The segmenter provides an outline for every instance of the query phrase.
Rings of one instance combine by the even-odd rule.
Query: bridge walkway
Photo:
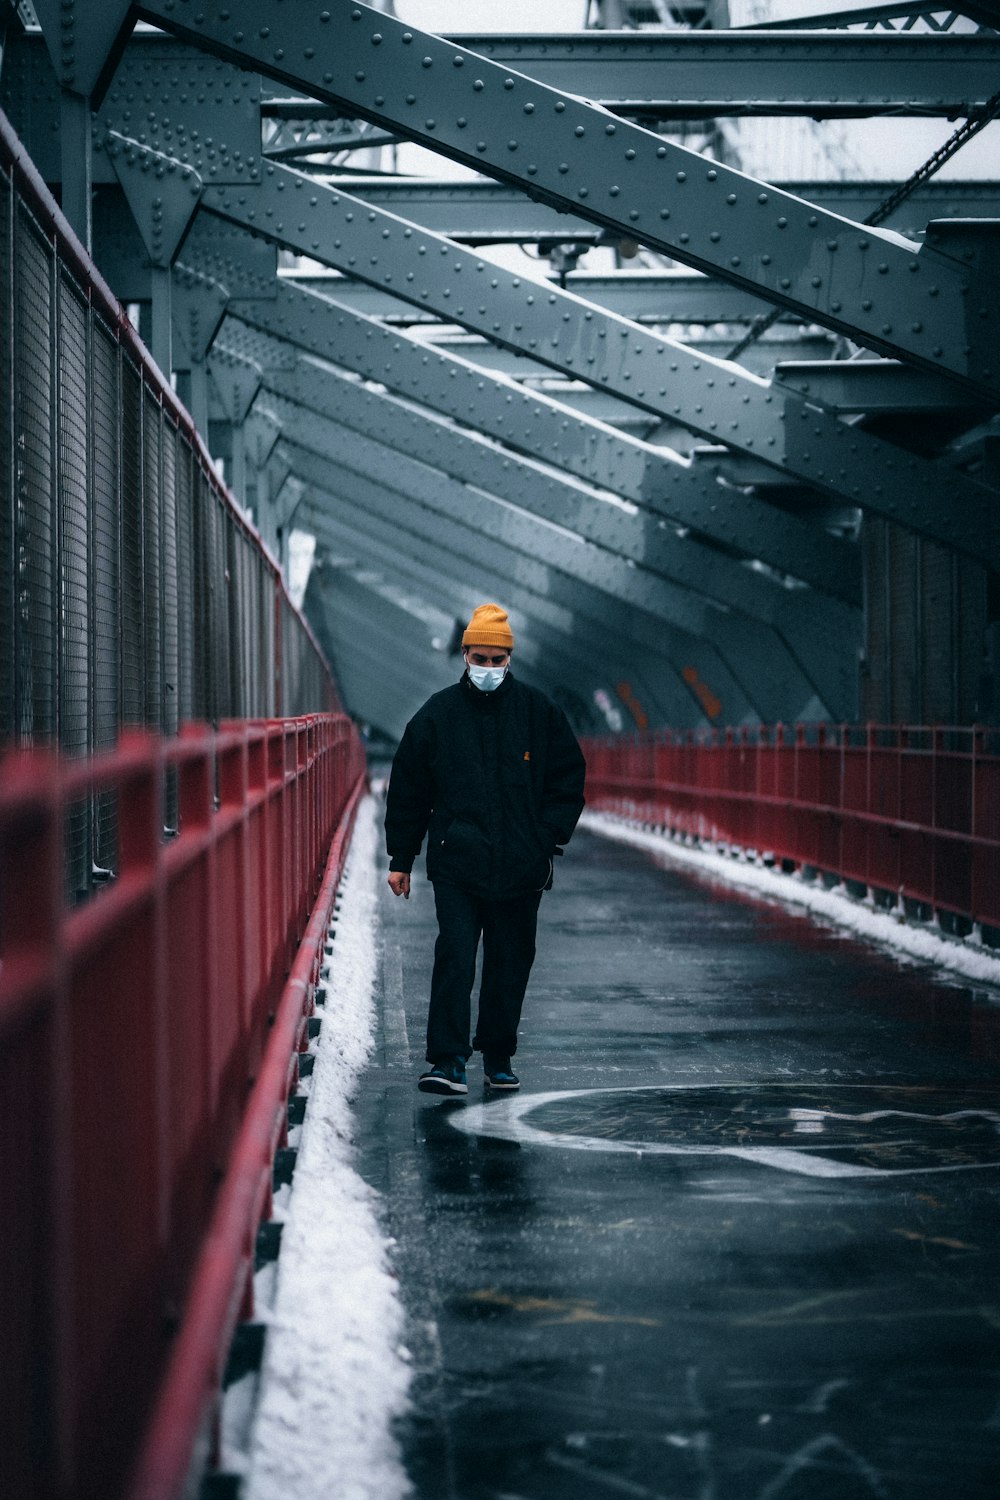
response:
[[[379,1041],[358,1099],[359,1170],[381,1194],[407,1312],[415,1407],[402,1435],[406,1465],[421,1500],[555,1500],[623,1496],[665,1500],[925,1500],[994,1498],[1000,1464],[1000,1253],[996,1231],[1000,1104],[1000,1007],[997,994],[898,959],[790,908],[735,893],[633,848],[581,831],[543,904],[539,949],[517,1058],[522,1094],[484,1100],[474,1069],[464,1105],[416,1093],[435,923],[430,886],[418,880],[408,905],[383,896]]]

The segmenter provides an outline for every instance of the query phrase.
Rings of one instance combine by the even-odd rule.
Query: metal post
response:
[[[232,427],[232,452],[230,486],[239,504],[245,508],[246,502],[246,490],[247,470],[244,426],[243,422],[233,422]]]
[[[90,100],[64,87],[60,92],[60,139],[62,182],[62,211],[87,251],[92,251],[92,160]]]
[[[191,416],[200,435],[207,446],[209,425],[207,368],[204,359],[192,359],[190,373]]]
[[[152,293],[151,355],[166,380],[170,380],[172,365],[172,317],[171,312],[172,290],[172,279],[169,267],[152,266],[150,270]]]

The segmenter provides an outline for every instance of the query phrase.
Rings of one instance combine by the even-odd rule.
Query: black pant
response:
[[[535,953],[535,936],[541,891],[532,891],[505,901],[488,900],[442,882],[433,883],[439,932],[436,940],[427,1031],[427,1061],[455,1056],[467,1058],[474,1049],[495,1057],[507,1058],[515,1053],[521,1008]],[[471,997],[480,937],[483,941],[483,961],[476,1035],[470,1048]]]

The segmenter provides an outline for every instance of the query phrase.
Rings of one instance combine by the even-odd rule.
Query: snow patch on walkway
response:
[[[810,882],[797,873],[788,875],[748,859],[721,854],[703,846],[684,844],[665,833],[643,827],[611,814],[585,811],[580,824],[596,834],[648,850],[667,861],[686,866],[731,885],[742,887],[768,898],[803,906],[816,914],[867,939],[889,947],[911,959],[948,969],[972,980],[995,986],[1000,985],[1000,955],[972,943],[948,937],[930,925],[912,924],[899,914],[879,910],[851,896],[842,885],[829,889]]]
[[[391,1425],[407,1409],[410,1372],[403,1343],[404,1314],[377,1217],[377,1195],[354,1170],[352,1098],[372,1047],[375,1029],[374,987],[377,969],[376,846],[374,799],[368,796],[359,806],[327,977],[327,996],[278,1263],[274,1304],[268,1322],[264,1362],[249,1463],[247,1500],[400,1500],[411,1492]]]

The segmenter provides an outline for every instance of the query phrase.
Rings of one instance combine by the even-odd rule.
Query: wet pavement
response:
[[[414,1413],[401,1432],[407,1466],[421,1500],[572,1500],[624,1496],[671,1500],[995,1500],[1000,1493],[1000,995],[937,978],[793,910],[764,903],[656,862],[648,853],[579,833],[542,906],[537,960],[522,1022],[519,1095],[485,1099],[475,1057],[466,1104],[417,1094],[434,930],[432,890],[421,878],[408,905],[384,893],[380,1044],[359,1103],[362,1174],[383,1193],[385,1229],[394,1239],[414,1363]]]

